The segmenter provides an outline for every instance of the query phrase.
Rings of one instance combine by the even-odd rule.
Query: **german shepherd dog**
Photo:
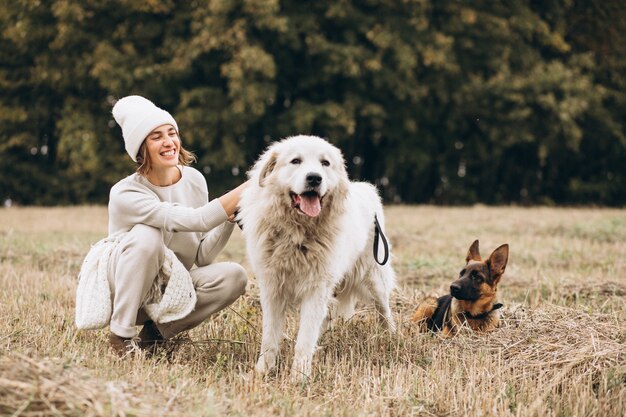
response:
[[[496,248],[486,261],[482,260],[479,251],[479,241],[475,240],[469,249],[466,259],[466,265],[460,272],[459,278],[450,285],[450,294],[438,298],[428,297],[421,301],[411,320],[419,324],[421,330],[442,331],[445,336],[452,336],[465,324],[474,331],[483,332],[488,332],[496,328],[499,322],[499,314],[498,309],[503,305],[496,302],[497,287],[505,270],[508,259],[509,248],[507,243]]]

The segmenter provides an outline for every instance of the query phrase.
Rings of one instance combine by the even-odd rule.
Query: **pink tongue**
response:
[[[321,209],[321,205],[320,201],[319,196],[315,195],[301,195],[300,208],[304,213],[312,217],[316,217],[320,213]]]

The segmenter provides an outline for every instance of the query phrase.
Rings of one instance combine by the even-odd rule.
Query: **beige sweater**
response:
[[[162,229],[165,245],[175,253],[177,257],[189,271],[194,264],[201,266],[210,264],[228,241],[234,225],[227,221],[227,215],[218,199],[208,202],[208,191],[205,179],[200,172],[193,168],[179,166],[182,176],[178,182],[172,185],[163,187],[153,185],[144,177],[136,173],[124,178],[112,187],[108,206],[109,220],[108,230],[110,235],[128,231],[136,224],[144,224]]]

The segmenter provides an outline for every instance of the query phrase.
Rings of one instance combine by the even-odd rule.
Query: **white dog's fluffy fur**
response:
[[[275,366],[283,333],[286,310],[291,307],[300,308],[300,321],[291,376],[310,375],[312,357],[334,295],[337,300],[336,314],[348,319],[353,313],[357,299],[374,301],[379,314],[391,330],[395,328],[389,304],[389,297],[395,285],[395,275],[390,261],[382,266],[375,262],[373,251],[375,214],[384,231],[383,209],[376,187],[367,183],[349,181],[341,151],[326,141],[316,136],[295,136],[272,144],[259,159],[249,173],[251,184],[242,195],[238,218],[242,223],[248,256],[259,284],[263,318],[262,347],[255,370],[265,374]]]

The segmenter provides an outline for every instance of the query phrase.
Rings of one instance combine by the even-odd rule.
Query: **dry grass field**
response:
[[[392,301],[399,331],[393,336],[377,326],[373,310],[365,307],[349,322],[340,324],[324,334],[314,361],[314,373],[307,383],[291,384],[287,377],[294,341],[285,341],[279,372],[263,380],[252,373],[260,342],[260,310],[255,280],[251,275],[247,294],[226,311],[186,335],[168,343],[167,350],[154,358],[137,357],[117,359],[107,345],[108,330],[77,331],[73,323],[76,276],[88,247],[106,234],[106,209],[102,207],[0,209],[0,415],[143,416],[281,415],[338,416],[624,416],[626,409],[626,210],[599,209],[479,207],[457,208],[390,206],[387,210],[388,236],[393,245],[399,284]],[[419,298],[427,294],[442,295],[461,268],[468,246],[478,237],[484,257],[502,243],[510,243],[509,263],[499,291],[504,306],[501,327],[486,336],[464,332],[451,340],[417,332],[409,320]],[[221,257],[247,265],[241,235],[237,230]],[[291,320],[287,333],[293,338],[295,322]]]

